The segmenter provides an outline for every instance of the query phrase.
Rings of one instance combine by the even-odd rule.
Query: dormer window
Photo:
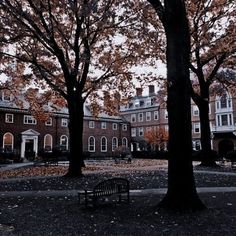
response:
[[[144,101],[141,100],[140,102],[140,106],[141,108],[144,104]]]
[[[2,94],[2,100],[5,101],[11,101],[12,100],[11,97],[10,91],[4,91]]]

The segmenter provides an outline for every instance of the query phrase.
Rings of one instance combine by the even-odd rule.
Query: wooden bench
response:
[[[118,196],[118,199],[120,203],[122,200],[122,196],[126,194],[126,200],[129,204],[129,182],[127,179],[123,178],[112,178],[103,181],[99,183],[91,190],[85,190],[87,189],[78,192],[79,205],[83,202],[80,200],[84,199],[84,203],[86,207],[90,204],[94,206],[98,205],[98,200],[106,198],[112,196]]]

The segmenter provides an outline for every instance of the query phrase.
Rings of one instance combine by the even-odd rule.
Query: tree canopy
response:
[[[143,21],[144,14],[139,5],[132,1],[127,0],[121,2],[116,0],[100,1],[79,0],[75,1],[19,0],[2,0],[0,4],[1,17],[0,22],[0,50],[1,62],[4,73],[12,79],[14,85],[22,86],[29,85],[34,81],[44,89],[50,87],[54,94],[58,94],[66,100],[70,119],[69,127],[70,133],[70,144],[71,162],[75,174],[77,168],[81,172],[81,164],[82,152],[83,112],[84,103],[90,95],[95,114],[98,109],[97,99],[104,94],[97,91],[105,91],[106,99],[112,101],[112,94],[117,93],[117,89],[123,93],[124,97],[128,98],[128,92],[132,85],[132,73],[129,69],[135,65],[143,63],[153,55],[155,44],[151,44],[150,37],[145,37],[150,33],[154,38],[157,33]]]

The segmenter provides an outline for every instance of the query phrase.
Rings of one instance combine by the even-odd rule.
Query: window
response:
[[[52,126],[52,118],[50,117],[45,123],[46,126]]]
[[[150,121],[151,119],[151,112],[146,112],[146,121]]]
[[[166,119],[168,119],[168,114],[167,110],[164,110],[165,118]]]
[[[226,94],[223,94],[220,100],[220,104],[221,108],[227,108],[227,98]]]
[[[48,134],[47,133],[44,137],[44,149],[48,151],[51,151],[52,149],[52,135]]]
[[[193,106],[193,116],[199,116],[199,110],[197,106]]]
[[[13,114],[5,114],[5,122],[8,123],[13,123],[14,122],[14,118]]]
[[[113,137],[112,140],[112,151],[114,151],[118,146],[118,138],[117,137]]]
[[[61,122],[61,126],[64,127],[68,127],[68,119],[64,118],[62,118]]]
[[[217,115],[217,125],[220,126],[231,126],[233,124],[232,115],[230,112],[229,114],[227,114]]]
[[[122,144],[123,146],[128,147],[128,141],[126,137],[125,136],[122,140]]]
[[[89,128],[95,128],[95,122],[93,121],[89,121]]]
[[[60,146],[62,150],[68,150],[68,137],[66,135],[62,135],[60,138]]]
[[[142,99],[139,103],[139,104],[141,108],[144,104],[144,101]]]
[[[114,123],[112,124],[113,130],[117,130],[118,126],[116,123]]]
[[[143,122],[143,113],[139,113],[138,116],[138,120],[139,122]]]
[[[223,126],[227,126],[228,124],[228,116],[226,115],[221,115],[221,125]]]
[[[136,137],[136,128],[131,128],[131,137]]]
[[[150,99],[146,101],[146,107],[150,107],[151,105],[151,99]]]
[[[194,133],[200,133],[200,123],[195,123],[194,126]]]
[[[136,114],[131,114],[131,123],[135,123],[136,121]]]
[[[139,130],[139,136],[143,136],[144,135],[144,131],[143,127],[140,127]]]
[[[127,124],[123,124],[122,126],[122,130],[125,131],[127,131]]]
[[[102,129],[106,129],[106,122],[101,122],[101,127]]]
[[[88,151],[93,152],[95,152],[95,138],[92,136],[91,135],[88,139]]]
[[[232,99],[229,94],[225,93],[220,97],[218,97],[218,101],[216,103],[216,108],[219,109],[227,109],[232,108]]]
[[[154,111],[154,120],[158,120],[159,118],[159,112],[158,111]]]
[[[106,137],[102,137],[101,140],[101,152],[106,152],[107,150],[107,138]]]
[[[13,149],[14,140],[14,136],[10,133],[5,133],[3,137],[3,149],[8,151],[12,151]]]
[[[37,123],[36,119],[32,116],[28,115],[24,115],[24,124],[31,124],[36,125]]]
[[[197,140],[193,142],[193,149],[197,151],[199,151],[201,148],[201,144],[200,140]]]
[[[2,100],[5,101],[11,101],[12,100],[10,91],[8,89],[6,92],[5,90],[2,94]]]

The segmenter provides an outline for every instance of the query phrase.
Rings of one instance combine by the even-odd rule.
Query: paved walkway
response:
[[[56,197],[77,196],[78,194],[78,190],[50,190],[44,191],[40,190],[38,191],[12,191],[0,192],[0,197],[13,197],[17,196],[28,197]],[[236,187],[198,187],[197,190],[198,193],[223,193],[236,192]],[[167,192],[167,188],[159,188],[157,189],[138,189],[130,190],[130,194],[131,196],[150,195],[164,194]]]

